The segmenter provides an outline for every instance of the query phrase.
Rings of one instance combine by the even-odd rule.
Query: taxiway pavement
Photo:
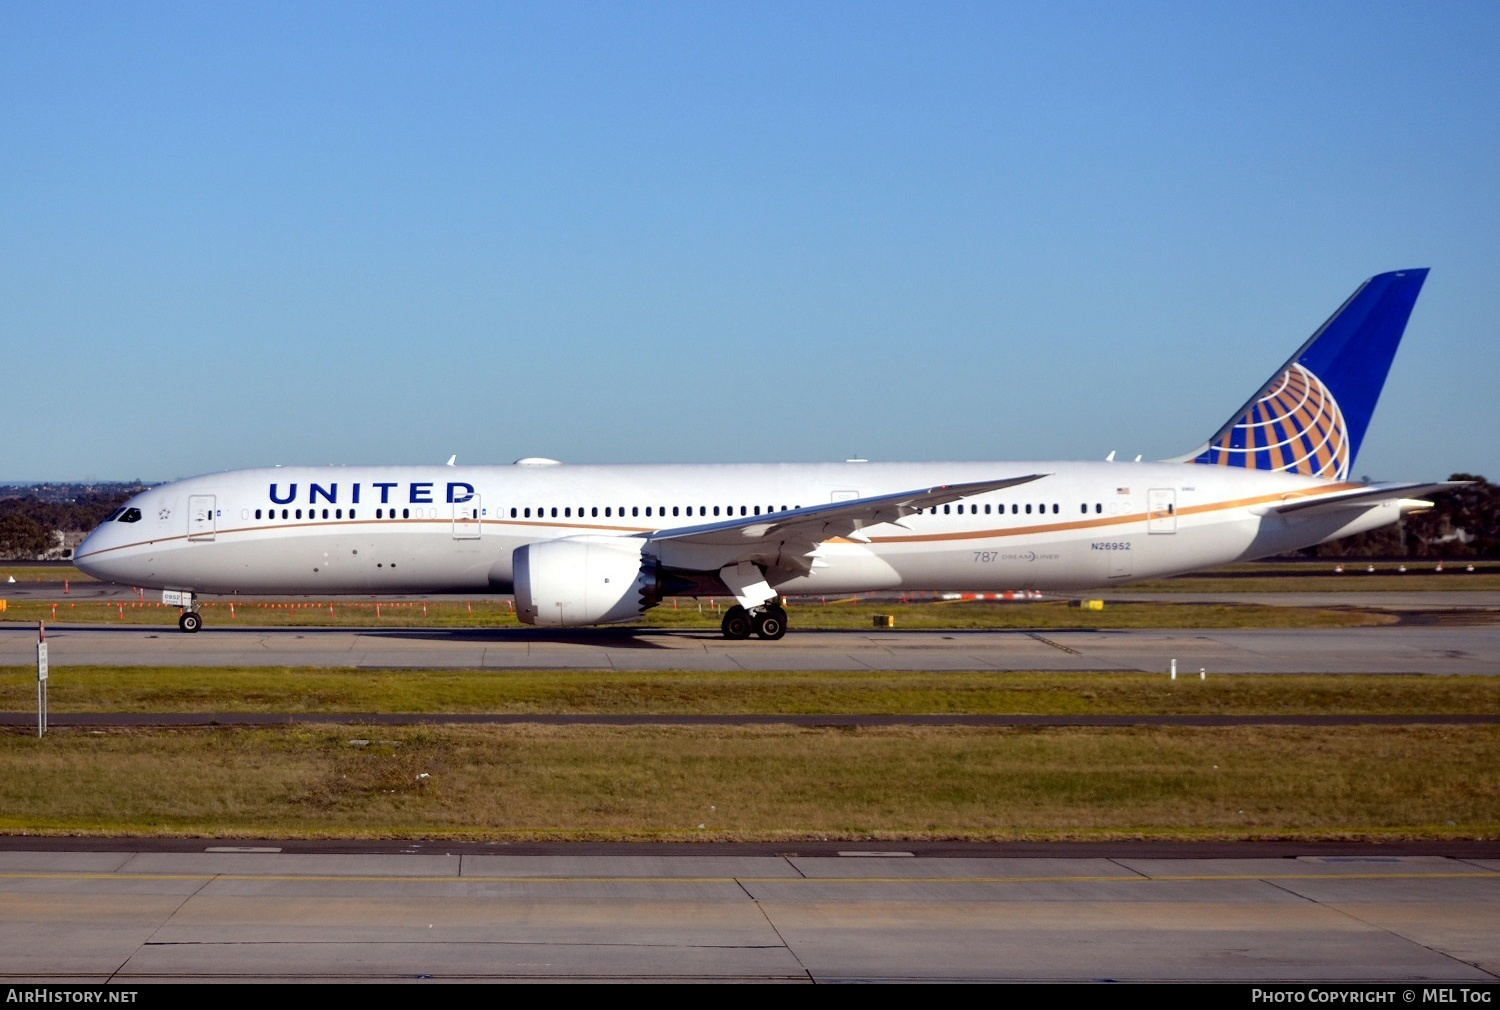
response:
[[[1134,670],[1165,673],[1175,658],[1181,675],[1251,673],[1373,673],[1500,674],[1500,626],[1391,626],[1337,629],[1107,630],[952,630],[792,631],[782,641],[728,641],[711,631],[584,629],[556,632],[528,629],[360,629],[212,626],[196,634],[184,634],[171,627],[60,625],[48,625],[49,661],[54,670],[71,665],[313,666],[356,668],[481,668],[777,670]],[[29,625],[0,625],[0,665],[27,665],[35,662],[36,629]]]
[[[0,976],[11,982],[570,980],[819,982],[949,980],[1494,983],[1500,974],[1500,860],[1437,854],[1194,859],[1142,856],[1075,858],[920,857],[883,851],[816,854],[479,854],[437,851],[416,853],[292,854],[207,846],[201,851],[0,851]]]

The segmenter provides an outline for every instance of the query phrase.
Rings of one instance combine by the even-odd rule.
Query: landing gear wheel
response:
[[[721,630],[725,639],[738,640],[748,639],[752,632],[752,622],[746,610],[742,606],[736,605],[726,611],[721,622]]]
[[[773,606],[764,609],[757,614],[753,620],[754,633],[760,638],[766,640],[777,640],[783,637],[787,628],[787,616],[785,611],[779,607]]]
[[[202,618],[196,611],[184,611],[179,618],[179,626],[180,630],[186,633],[196,633],[202,627]]]

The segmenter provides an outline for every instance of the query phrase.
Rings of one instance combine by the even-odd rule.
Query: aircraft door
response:
[[[188,537],[189,541],[213,541],[216,536],[216,499],[214,495],[192,495],[189,500]]]
[[[466,501],[453,504],[452,525],[452,535],[455,540],[480,539],[482,530],[481,517],[481,496],[476,493]]]
[[[1149,534],[1172,534],[1176,532],[1175,489],[1148,489],[1147,520],[1147,530]]]

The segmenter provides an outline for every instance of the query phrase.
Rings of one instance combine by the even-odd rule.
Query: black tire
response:
[[[202,618],[196,611],[184,611],[179,618],[179,624],[180,630],[186,633],[195,633],[202,627]]]
[[[787,628],[787,616],[784,610],[778,607],[768,607],[756,615],[753,622],[755,634],[760,638],[766,640],[778,640],[785,635]]]
[[[736,605],[726,611],[721,622],[721,630],[725,639],[740,640],[749,638],[752,632],[752,623],[747,612],[743,607]]]

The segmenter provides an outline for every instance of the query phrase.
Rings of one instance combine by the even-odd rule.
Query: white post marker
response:
[[[46,729],[48,662],[48,654],[43,622],[38,623],[37,663],[38,737],[42,737]]]
[[[1170,679],[1174,682],[1177,678],[1177,661],[1174,657],[1170,662]]]

